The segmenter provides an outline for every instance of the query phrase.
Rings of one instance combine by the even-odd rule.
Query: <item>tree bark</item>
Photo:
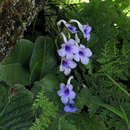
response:
[[[26,27],[29,26],[34,19],[34,18],[42,8],[45,0],[0,0],[0,61],[2,61],[6,55],[7,55],[9,51],[16,43],[16,41],[22,37],[24,33],[24,30],[26,30]]]

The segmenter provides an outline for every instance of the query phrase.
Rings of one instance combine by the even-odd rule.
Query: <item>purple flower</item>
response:
[[[84,38],[87,38],[87,40],[90,40],[90,38],[91,26],[90,27],[87,23],[87,25],[83,25],[82,28],[82,30]]]
[[[68,59],[63,58],[61,61],[60,70],[62,73],[63,71],[65,75],[66,75],[70,74],[71,70],[72,69],[76,68],[77,64],[73,61]]]
[[[58,50],[58,52],[59,56],[64,57],[66,56],[67,59],[73,59],[73,53],[74,53],[76,48],[75,47],[74,41],[75,42],[73,39],[70,39],[69,41],[61,45],[62,47],[62,48]]]
[[[78,109],[74,107],[70,104],[66,104],[64,108],[64,111],[67,112],[76,112],[77,110]]]
[[[60,25],[61,25],[62,22],[67,28],[70,32],[75,33],[76,33],[76,27],[74,26],[72,26],[65,21],[66,20],[61,19],[61,20],[57,22],[58,27]]]
[[[76,94],[73,90],[73,87],[71,83],[70,85],[70,82],[73,78],[73,76],[70,76],[67,82],[67,85],[63,84],[65,83],[60,83],[60,90],[57,91],[57,93],[61,98],[62,103],[65,104],[64,111],[67,112],[74,112],[78,109],[74,107],[71,105],[75,103],[73,100],[75,98]]]
[[[76,27],[74,26],[69,25],[71,24],[67,24],[66,26],[70,32],[75,33],[76,33]]]
[[[80,48],[79,46],[78,51],[79,52],[75,53],[74,58],[78,63],[81,59],[81,63],[84,64],[88,64],[89,62],[89,58],[92,54],[91,50],[90,49],[85,47],[84,45],[80,44]]]
[[[71,19],[70,22],[72,23],[73,22],[77,23],[80,30],[82,31],[84,38],[87,38],[87,40],[90,40],[90,33],[92,29],[90,25],[89,27],[88,23],[87,25],[83,25],[77,20]]]
[[[60,90],[57,91],[57,93],[61,98],[62,103],[64,104],[68,104],[69,103],[74,104],[73,98],[74,99],[76,95],[74,91],[73,90],[73,86],[71,84],[67,84],[66,87],[64,83],[61,83],[60,86]]]

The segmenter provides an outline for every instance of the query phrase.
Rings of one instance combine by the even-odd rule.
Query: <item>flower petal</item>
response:
[[[64,83],[60,83],[60,89],[61,89],[65,88],[65,84]]]
[[[64,71],[65,76],[66,75],[69,75],[71,71],[71,69],[70,68],[66,68]]]
[[[76,68],[77,65],[74,61],[70,60],[69,63],[69,67],[73,69]]]
[[[68,42],[68,43],[73,45],[75,41],[72,39],[71,38]]]
[[[89,58],[87,57],[81,57],[81,63],[84,64],[88,64],[89,62]]]
[[[85,55],[88,57],[92,56],[92,53],[90,49],[88,48],[86,48],[85,51]]]
[[[80,61],[80,59],[79,55],[75,54],[77,55],[74,55],[74,60],[78,62]]]
[[[74,107],[69,104],[67,104],[66,106],[65,104],[64,111],[67,112],[73,112],[77,111],[77,108]]]
[[[70,90],[74,89],[72,88],[74,87],[70,84],[69,83],[66,87]]]
[[[71,112],[76,112],[77,110],[77,108],[75,107],[71,107]]]
[[[76,33],[76,27],[74,26],[69,25],[71,24],[67,24],[68,31],[69,29],[72,33]]]
[[[87,24],[87,32],[90,33],[92,29],[92,27]]]
[[[86,37],[89,42],[90,38],[90,34],[88,34],[90,33],[86,34]]]
[[[87,27],[87,25],[84,25],[82,27],[84,31]]]
[[[64,95],[64,91],[60,89],[60,90],[57,91],[58,96],[63,96]]]
[[[68,104],[66,106],[65,104],[64,111],[67,112],[71,112],[71,110]]]
[[[65,44],[61,44],[61,47],[64,48],[65,46]]]
[[[61,100],[63,104],[67,104],[69,99],[67,98],[69,97],[63,96],[62,95]]]
[[[80,48],[84,48],[86,47],[82,44],[80,44]]]
[[[88,23],[87,25],[83,25],[82,27],[84,31],[85,30],[86,33],[90,33],[92,29],[90,25],[89,27]]]
[[[66,56],[66,58],[72,60],[73,58],[73,53],[67,53]]]
[[[66,56],[65,55],[65,50],[63,49],[59,49],[58,51],[58,55],[62,57]]]
[[[70,94],[69,98],[72,99],[74,99],[76,95],[74,91],[71,91]]]
[[[79,47],[75,45],[73,47],[73,52],[74,54],[78,53],[79,49]]]
[[[71,99],[70,101],[69,99],[69,104],[75,104],[75,102]]]

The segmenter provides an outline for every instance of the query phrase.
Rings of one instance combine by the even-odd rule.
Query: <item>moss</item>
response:
[[[34,0],[4,0],[0,1],[0,61],[4,58],[9,50],[15,45],[17,40],[21,37],[23,36],[24,31],[28,25],[30,25],[34,18],[42,8],[42,6],[44,2],[44,0],[38,0],[35,4]]]

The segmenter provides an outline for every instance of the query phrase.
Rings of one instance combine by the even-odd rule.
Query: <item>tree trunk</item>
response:
[[[15,45],[17,40],[21,38],[23,35],[24,31],[28,25],[30,25],[34,18],[42,8],[43,4],[45,0],[0,0],[0,62],[5,57],[11,48]]]

